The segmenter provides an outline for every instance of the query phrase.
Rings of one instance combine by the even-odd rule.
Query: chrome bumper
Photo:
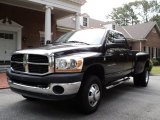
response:
[[[12,89],[13,88],[17,89],[31,92],[36,93],[44,94],[49,95],[70,95],[78,93],[81,83],[82,82],[69,83],[65,83],[57,84],[59,83],[54,83],[48,84],[50,85],[46,88],[43,88],[31,86],[21,84],[12,82],[11,80],[8,80],[9,85]],[[64,88],[64,92],[61,94],[57,94],[53,92],[53,87],[55,86],[60,86]]]

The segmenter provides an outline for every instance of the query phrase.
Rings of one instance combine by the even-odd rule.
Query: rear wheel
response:
[[[88,113],[88,114],[96,111],[100,103],[101,98],[102,94],[102,86],[100,80],[97,76],[92,75],[88,77],[87,78],[83,84],[80,90],[79,96],[78,97],[79,105],[81,109],[82,112],[87,113]]]
[[[149,71],[148,67],[145,67],[144,71],[140,74],[135,75],[134,78],[134,84],[135,86],[139,86],[146,87],[148,85],[149,79]]]

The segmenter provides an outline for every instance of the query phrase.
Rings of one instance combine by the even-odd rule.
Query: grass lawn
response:
[[[152,71],[151,69],[151,74],[155,74],[153,75],[159,74],[160,76],[160,66],[153,66]]]

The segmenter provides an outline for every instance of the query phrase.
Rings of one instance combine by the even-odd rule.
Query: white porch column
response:
[[[22,48],[22,28],[20,28],[17,32],[17,50],[23,49]]]
[[[76,24],[76,30],[79,30],[80,28],[80,13],[76,13],[76,18],[75,16],[76,20],[75,18]]]
[[[156,54],[156,48],[153,48],[154,54],[153,52],[153,57],[156,58],[157,57]]]
[[[45,6],[46,10],[45,11],[45,46],[46,44],[46,43],[48,40],[51,41],[51,10],[54,8],[50,6]]]
[[[149,53],[149,48],[150,47],[146,46],[146,52]]]
[[[140,40],[140,51],[142,51],[142,42]]]

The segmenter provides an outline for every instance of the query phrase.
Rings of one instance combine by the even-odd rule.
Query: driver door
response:
[[[113,31],[109,31],[109,33],[107,37],[106,49],[105,56],[105,77],[107,81],[108,82],[112,82],[116,80],[121,78],[123,76],[122,71],[125,60],[124,60],[125,58],[124,53],[122,49],[122,46],[121,45],[116,43],[115,41],[116,35],[117,33]]]

